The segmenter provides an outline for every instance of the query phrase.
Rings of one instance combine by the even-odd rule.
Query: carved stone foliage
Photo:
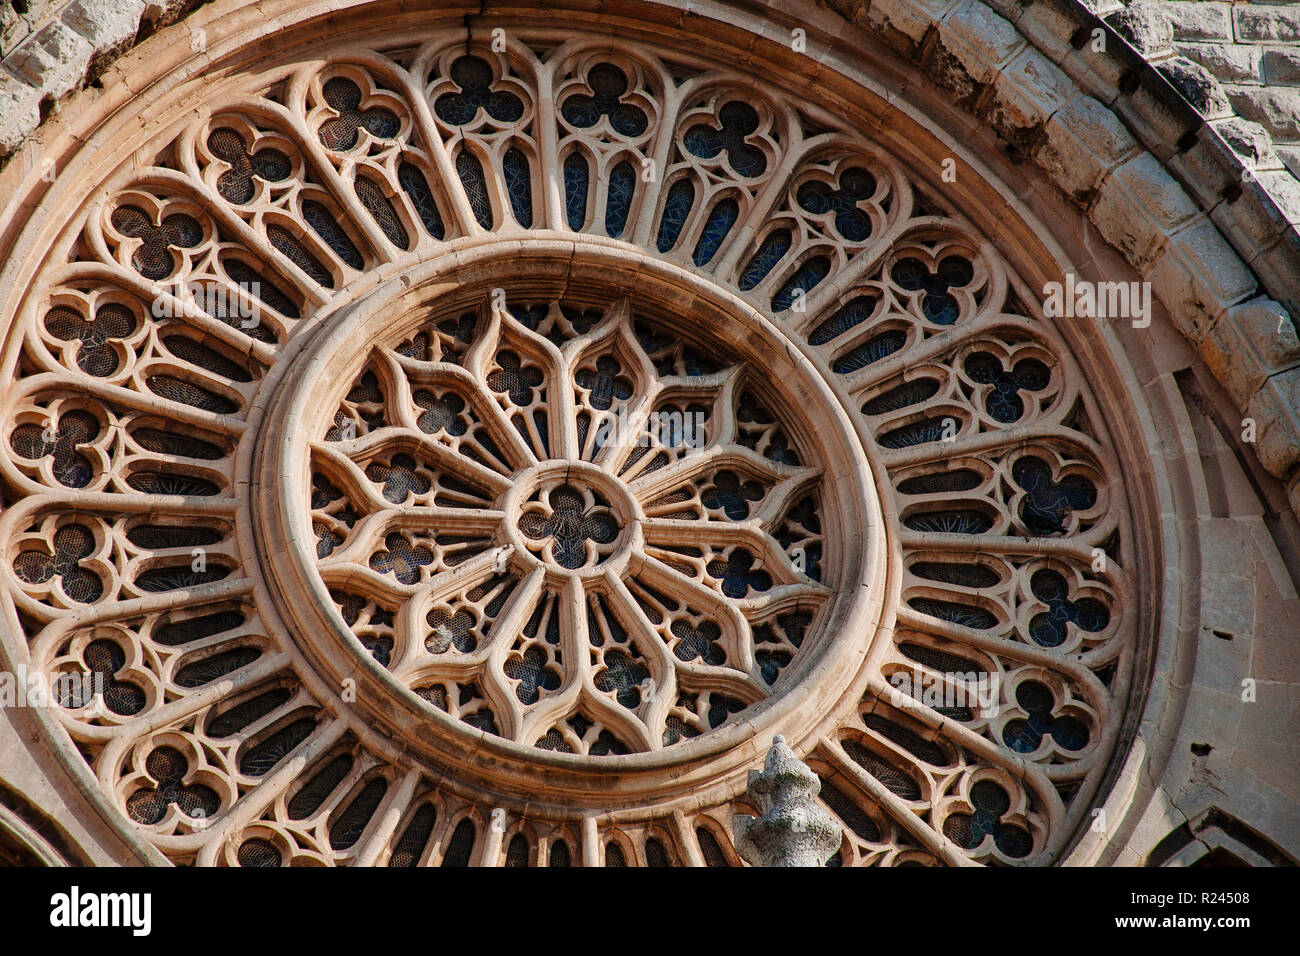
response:
[[[0,575],[11,650],[47,674],[98,674],[103,692],[54,706],[50,733],[83,765],[107,811],[174,860],[208,865],[742,865],[727,833],[763,741],[780,732],[820,778],[820,805],[844,824],[833,865],[1039,864],[1056,858],[1088,815],[1118,736],[1139,632],[1133,605],[1136,505],[1127,499],[1103,408],[1064,341],[994,245],[894,159],[816,108],[712,65],[578,35],[558,45],[519,29],[501,53],[442,34],[278,65],[241,78],[89,190],[9,322],[0,413]]]

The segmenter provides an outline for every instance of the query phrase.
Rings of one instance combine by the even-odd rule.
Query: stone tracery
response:
[[[272,479],[252,459],[284,460],[288,542],[319,577],[331,623],[356,650],[338,672],[368,659],[420,702],[435,733],[500,738],[510,760],[556,759],[559,766],[669,771],[696,738],[720,741],[823,692],[831,724],[800,717],[799,742],[823,780],[822,799],[847,825],[842,863],[1043,862],[1058,854],[1087,809],[1114,743],[1135,631],[1126,607],[1130,537],[1102,415],[1060,338],[992,247],[870,144],[720,71],[693,73],[649,48],[612,56],[581,39],[540,55],[519,40],[503,55],[436,36],[419,48],[327,56],[325,65],[291,68],[186,126],[148,167],[121,174],[24,308],[5,406],[4,478],[20,500],[1,517],[7,590],[36,665],[104,671],[115,690],[103,711],[65,708],[60,721],[116,807],[172,858],[205,863],[411,861],[481,852],[495,806],[538,863],[572,858],[581,816],[563,804],[531,817],[507,788],[491,807],[424,777],[437,756],[396,759],[359,709],[327,701],[296,650],[315,627],[297,621],[278,552],[251,532],[242,489]],[[386,317],[401,335],[343,335],[347,306],[449,249],[518,241],[531,231],[608,271],[652,266],[755,323],[746,355],[684,296],[676,311],[550,259],[490,270],[449,306],[431,297]],[[720,826],[741,789],[724,777],[685,824],[670,786],[601,835],[601,854],[737,862]],[[905,706],[890,679],[905,672],[951,688],[956,673],[996,677],[1003,707],[993,718],[963,704]],[[302,349],[330,370],[362,364],[277,425],[261,417],[283,397]],[[703,448],[642,427],[651,410],[703,418]],[[834,408],[860,445],[862,494],[819,417]],[[855,535],[846,502],[879,496],[889,519]],[[818,661],[858,661],[832,695]],[[805,408],[766,381],[805,377]],[[846,611],[858,584],[870,592],[873,613]],[[195,288],[241,306],[203,311]],[[627,405],[628,432],[600,428]],[[397,827],[379,826],[381,806],[399,810]]]

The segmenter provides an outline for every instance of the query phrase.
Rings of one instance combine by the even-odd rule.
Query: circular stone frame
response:
[[[294,619],[283,621],[324,686],[346,688],[369,725],[396,739],[405,751],[460,785],[488,791],[502,805],[528,804],[554,794],[570,805],[609,810],[612,801],[648,819],[662,814],[664,804],[740,793],[755,756],[774,733],[799,742],[831,713],[856,707],[867,676],[863,672],[875,635],[893,626],[886,616],[891,577],[898,575],[871,453],[839,399],[795,343],[742,299],[692,273],[622,244],[541,235],[522,248],[517,242],[470,240],[389,280],[323,320],[293,364],[294,375],[276,383],[260,431],[250,487],[275,488],[275,493],[248,496],[262,570],[275,593],[271,606]],[[307,436],[322,434],[338,400],[363,367],[371,344],[397,344],[427,322],[430,308],[444,316],[477,305],[505,284],[517,296],[557,296],[562,290],[567,303],[600,306],[624,297],[655,315],[689,315],[706,334],[737,350],[741,358],[777,371],[770,382],[790,409],[816,409],[818,447],[826,451],[823,514],[829,548],[822,563],[841,569],[816,637],[795,660],[777,693],[747,710],[747,719],[662,750],[591,759],[522,745],[470,727],[428,705],[361,649],[340,617],[314,565],[314,543],[308,507],[310,477],[304,443]]]

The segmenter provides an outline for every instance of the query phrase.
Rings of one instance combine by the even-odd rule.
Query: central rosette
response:
[[[568,571],[576,571],[601,565],[619,550],[628,528],[639,512],[622,482],[611,482],[596,469],[584,469],[566,461],[542,465],[531,478],[517,483],[528,495],[512,495],[507,508],[508,513],[519,512],[515,525],[525,549],[535,554],[550,566]]]

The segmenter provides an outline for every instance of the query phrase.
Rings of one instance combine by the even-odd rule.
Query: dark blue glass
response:
[[[561,108],[562,115],[573,126],[585,129],[595,125],[603,114],[609,117],[611,128],[624,137],[636,137],[644,133],[648,126],[647,117],[641,109],[620,102],[621,97],[627,92],[628,84],[622,71],[610,64],[599,64],[590,71],[587,81],[593,90],[593,95],[576,94],[567,98]]]
[[[563,168],[565,188],[567,220],[571,229],[575,231],[581,231],[586,222],[586,211],[589,182],[589,166],[585,157],[580,152],[572,152],[565,160]]]
[[[1031,535],[1060,534],[1066,530],[1065,523],[1074,511],[1090,509],[1096,503],[1096,488],[1091,482],[1079,475],[1066,475],[1058,481],[1053,480],[1050,466],[1040,458],[1031,456],[1020,459],[1013,465],[1012,478],[1026,493],[1020,505],[1020,518]]]
[[[906,334],[900,330],[890,330],[879,334],[839,356],[833,364],[833,370],[840,374],[847,374],[874,363],[901,349],[906,343]]]
[[[1110,621],[1109,610],[1100,602],[1092,598],[1069,599],[1069,589],[1064,577],[1053,570],[1040,570],[1031,577],[1030,586],[1033,595],[1048,606],[1048,610],[1035,615],[1030,621],[1029,632],[1031,639],[1040,646],[1057,647],[1064,643],[1068,634],[1068,625],[1074,624],[1086,631],[1095,633],[1104,629]]]
[[[677,243],[694,203],[695,191],[693,184],[688,179],[679,179],[670,187],[661,216],[656,244],[659,252],[664,253],[672,249]]]
[[[798,204],[807,211],[816,215],[822,215],[834,211],[835,230],[846,240],[857,242],[867,239],[871,232],[871,219],[857,204],[871,197],[876,192],[876,182],[868,171],[856,167],[845,170],[841,175],[838,189],[819,181],[806,183],[799,190],[797,197]]]
[[[812,290],[830,273],[830,260],[826,257],[820,256],[807,260],[792,277],[778,290],[771,303],[771,310],[775,313],[787,310],[793,303],[799,290],[806,294]]]
[[[635,191],[637,178],[635,170],[631,163],[624,161],[616,165],[610,174],[605,219],[605,228],[607,235],[613,238],[621,237],[626,227]]]
[[[1027,359],[1017,362],[1010,372],[1005,371],[1001,360],[989,353],[980,352],[968,357],[965,366],[967,375],[978,383],[992,386],[985,401],[985,409],[997,421],[1010,424],[1019,420],[1024,413],[1024,403],[1019,394],[1021,390],[1040,391],[1046,387],[1050,380],[1050,371],[1047,366],[1037,360]]]
[[[821,345],[831,341],[868,319],[874,311],[879,299],[873,296],[858,296],[840,309],[830,318],[817,325],[810,334],[808,340],[810,345]]]
[[[719,249],[737,220],[739,213],[739,206],[735,200],[728,198],[716,203],[710,212],[694,251],[693,258],[696,265],[701,267],[710,262]]]
[[[430,235],[439,240],[445,238],[445,227],[433,195],[423,174],[415,165],[403,162],[398,171],[399,182],[411,201],[421,221]]]
[[[739,175],[752,178],[763,174],[767,167],[767,160],[761,149],[748,143],[746,138],[757,131],[760,117],[750,105],[733,100],[722,107],[718,116],[719,128],[702,124],[692,127],[682,138],[687,150],[697,157],[711,159],[726,151],[729,165]]]
[[[527,156],[518,147],[511,147],[502,159],[502,169],[514,216],[517,222],[525,228],[531,228],[533,221],[533,212],[531,190],[531,172]]]
[[[768,235],[746,267],[739,281],[739,288],[743,291],[748,291],[761,282],[791,248],[792,238],[789,229],[782,229]]]
[[[974,278],[973,268],[969,262],[959,257],[951,256],[941,261],[936,272],[932,273],[920,260],[910,257],[899,260],[892,269],[891,276],[896,284],[908,292],[925,291],[922,301],[922,311],[926,319],[936,324],[951,325],[955,323],[960,313],[960,303],[948,292],[950,288],[967,286]]]
[[[512,123],[523,117],[523,102],[512,93],[492,92],[493,74],[490,65],[479,57],[467,56],[458,59],[451,65],[451,78],[459,88],[459,92],[442,94],[435,102],[434,109],[439,118],[450,125],[463,126],[473,121],[481,107],[498,123]]]
[[[493,224],[493,216],[485,178],[482,166],[478,159],[467,150],[463,149],[456,158],[456,169],[476,220],[485,229],[491,229]]]
[[[1015,719],[1008,722],[1003,731],[1003,740],[1013,752],[1027,754],[1037,750],[1045,736],[1050,734],[1061,747],[1074,751],[1082,750],[1088,743],[1090,735],[1086,726],[1076,719],[1067,716],[1057,717],[1053,715],[1055,700],[1051,691],[1044,685],[1035,681],[1024,681],[1016,690],[1016,700],[1028,715],[1026,719]]]

